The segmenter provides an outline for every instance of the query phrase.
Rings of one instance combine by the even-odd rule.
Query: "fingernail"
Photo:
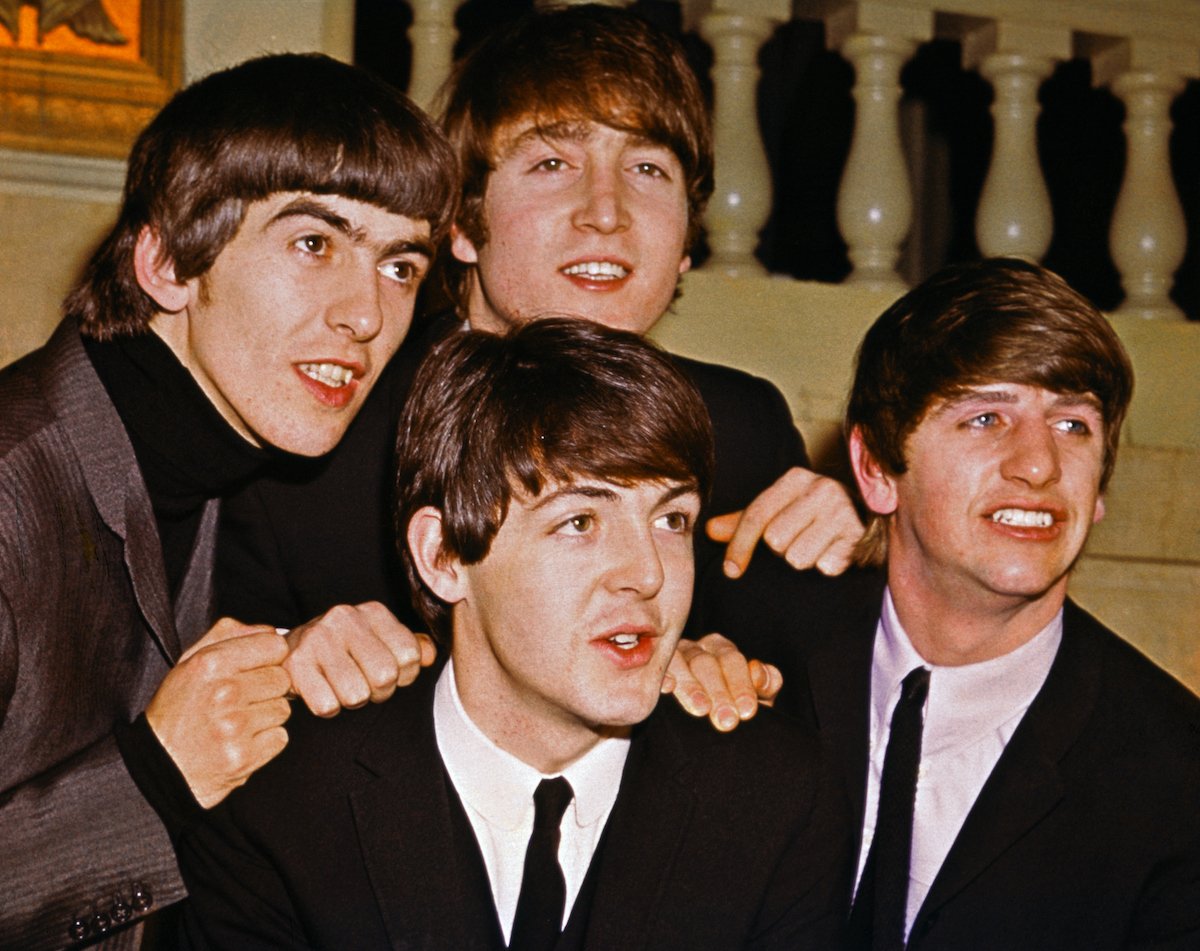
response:
[[[693,710],[699,712],[703,712],[707,710],[709,706],[708,699],[708,695],[702,691],[697,691],[690,695],[690,700]]]
[[[725,575],[731,578],[736,578],[740,576],[741,570],[737,563],[726,559],[723,566]]]
[[[756,698],[743,697],[738,699],[737,704],[737,709],[742,719],[748,718],[756,712],[758,704]]]
[[[730,730],[737,726],[740,721],[737,711],[730,707],[726,706],[718,709],[717,719],[718,725],[725,730]]]

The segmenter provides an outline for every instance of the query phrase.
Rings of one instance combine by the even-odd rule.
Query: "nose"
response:
[[[578,203],[572,217],[573,224],[577,229],[607,234],[622,231],[629,227],[630,219],[625,184],[619,169],[591,166],[579,181]]]
[[[1061,474],[1060,452],[1054,431],[1042,421],[1029,421],[1015,426],[1011,435],[1011,441],[1002,463],[1002,473],[1005,478],[1023,482],[1032,487],[1040,487],[1057,482]]]
[[[370,267],[360,266],[341,276],[340,286],[334,295],[334,299],[326,311],[326,321],[330,327],[349,336],[359,342],[369,341],[380,333],[384,320],[384,314],[379,275],[372,262]]]
[[[664,580],[664,567],[657,544],[649,528],[640,529],[631,527],[628,531],[615,533],[611,541],[611,561],[606,580],[611,591],[630,591],[644,598],[654,597],[662,587]]]

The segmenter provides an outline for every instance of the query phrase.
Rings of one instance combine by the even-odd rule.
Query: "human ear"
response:
[[[684,255],[681,260],[679,266],[678,273],[682,275],[689,271],[692,265],[692,260],[690,255]]]
[[[1106,511],[1105,501],[1103,495],[1098,495],[1096,501],[1092,520],[1093,524],[1097,524],[1105,517]]]
[[[165,253],[158,233],[149,226],[144,226],[139,234],[134,251],[134,269],[139,286],[151,297],[163,312],[177,313],[183,310],[189,299],[189,289],[186,282],[179,282],[176,278],[174,262]]]
[[[897,495],[895,478],[885,471],[866,446],[860,427],[853,427],[849,437],[849,451],[852,468],[864,501],[871,511],[880,515],[889,515],[897,509]]]
[[[411,517],[406,530],[406,542],[415,566],[423,581],[438,599],[448,604],[458,603],[466,596],[466,585],[461,563],[454,557],[447,554],[444,548],[444,539],[442,513],[432,506],[423,506]]]
[[[465,264],[478,264],[478,250],[473,242],[457,224],[451,226],[451,250],[454,257],[459,261]]]

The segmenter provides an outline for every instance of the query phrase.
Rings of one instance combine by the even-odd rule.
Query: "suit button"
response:
[[[131,903],[134,911],[140,914],[149,910],[153,905],[153,897],[149,886],[141,882],[133,882],[132,887]]]
[[[132,910],[130,906],[120,894],[115,894],[109,912],[112,922],[118,925],[123,924],[129,920],[132,914]]]
[[[87,937],[89,930],[88,920],[81,915],[73,919],[68,929],[68,933],[73,940],[78,942]]]
[[[91,924],[92,933],[99,936],[107,934],[111,926],[111,920],[108,914],[104,911],[100,911],[95,914],[92,919]]]

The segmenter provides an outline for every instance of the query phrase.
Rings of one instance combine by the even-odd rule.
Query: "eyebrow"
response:
[[[336,212],[322,202],[313,198],[299,197],[290,202],[273,215],[267,225],[295,217],[313,217],[325,223],[357,244],[364,244],[367,239],[367,232],[363,228],[353,226],[346,217]],[[432,260],[434,252],[433,244],[429,239],[411,238],[390,242],[382,248],[382,256],[389,257],[393,255],[415,253]]]
[[[617,491],[604,485],[584,484],[570,484],[540,497],[531,507],[532,510],[537,510],[559,499],[566,497],[577,497],[615,501],[618,497]],[[681,496],[691,493],[698,493],[698,487],[693,483],[677,483],[666,489],[656,504],[663,505]]]
[[[1018,402],[1020,397],[1016,394],[1004,389],[967,389],[945,399],[934,412],[938,414],[979,403],[995,403],[1012,404]],[[1054,408],[1073,407],[1086,407],[1102,412],[1102,406],[1099,399],[1093,393],[1056,393],[1052,404]]]
[[[516,135],[501,153],[502,157],[511,156],[532,143],[539,141],[545,142],[562,141],[577,143],[588,141],[592,134],[592,125],[599,124],[592,120],[563,120],[546,125],[532,124]],[[636,147],[653,147],[671,151],[666,144],[653,139],[646,135],[618,129],[629,136],[630,144]]]

